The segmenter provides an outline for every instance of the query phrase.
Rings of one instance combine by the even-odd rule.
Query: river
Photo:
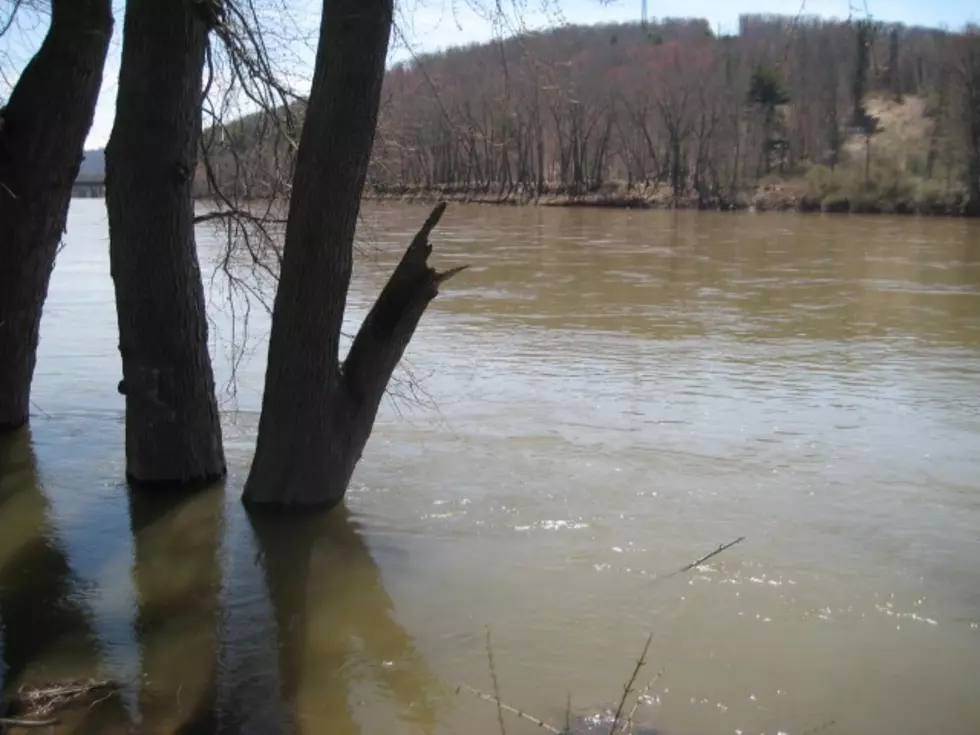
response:
[[[6,444],[0,491],[0,663],[5,689],[65,677],[110,677],[125,684],[120,695],[65,716],[65,731],[171,733],[499,733],[496,708],[458,685],[493,693],[486,635],[503,701],[561,726],[568,696],[577,713],[618,699],[651,630],[652,642],[635,688],[651,683],[635,718],[668,735],[720,733],[977,734],[980,721],[980,223],[958,220],[780,214],[679,213],[451,206],[433,240],[438,267],[471,264],[434,302],[406,356],[396,396],[386,402],[343,511],[297,524],[247,518],[239,502],[257,426],[269,319],[260,308],[233,325],[221,277],[211,279],[221,243],[210,229],[199,230],[230,472],[226,486],[187,498],[131,497],[123,484],[122,403],[104,201],[75,199],[44,314],[30,440]],[[365,204],[349,317],[353,329],[427,211],[414,205]],[[665,576],[741,535],[746,540],[689,572]],[[540,732],[534,725],[503,713],[508,734]]]

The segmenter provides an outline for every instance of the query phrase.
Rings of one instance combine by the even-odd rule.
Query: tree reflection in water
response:
[[[432,697],[438,685],[406,630],[395,620],[392,600],[383,586],[380,571],[365,545],[358,524],[342,506],[324,515],[309,517],[251,517],[276,622],[281,697],[290,705],[296,731],[319,732],[326,723],[331,733],[342,735],[374,730],[356,715],[370,715],[365,709],[355,713],[354,696],[377,704],[380,692],[372,691],[379,682],[394,697],[402,720],[416,731],[433,732],[437,718]]]
[[[157,733],[213,733],[219,731],[215,704],[217,665],[221,639],[221,553],[224,493],[220,485],[192,493],[131,492],[129,498],[134,550],[132,576],[137,602],[135,630],[139,648],[142,674],[139,685],[139,708],[145,729]]]
[[[357,522],[346,509],[298,517],[245,515],[236,497],[229,502],[221,485],[193,493],[129,492],[128,503],[132,541],[131,582],[132,626],[139,663],[138,680],[127,680],[118,670],[129,642],[99,640],[97,620],[87,602],[102,591],[80,582],[53,519],[52,502],[43,489],[28,430],[0,438],[0,682],[8,695],[21,686],[80,679],[121,679],[127,691],[90,707],[91,699],[59,711],[59,732],[100,733],[334,733],[338,735],[390,730],[394,718],[408,732],[434,732],[437,718],[434,697],[441,685],[395,617],[393,603]],[[100,469],[75,485],[104,480]],[[86,544],[100,544],[87,530]],[[137,705],[128,713],[127,699]]]
[[[91,615],[51,517],[50,504],[40,481],[30,430],[26,428],[0,437],[0,644],[3,666],[0,679],[5,700],[22,686],[37,686],[64,679],[106,678],[107,674],[101,644],[95,632]],[[59,712],[59,733],[125,732],[129,720],[119,697],[111,696],[95,704],[88,703]]]

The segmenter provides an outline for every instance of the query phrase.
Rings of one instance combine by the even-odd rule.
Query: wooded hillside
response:
[[[809,174],[800,195],[812,205],[872,207],[887,200],[902,206],[954,207],[968,194],[980,200],[980,37],[974,28],[964,33],[802,17],[743,16],[738,36],[716,37],[703,20],[668,21],[643,28],[639,24],[568,28],[427,56],[388,73],[382,122],[370,177],[376,188],[434,187],[527,195],[629,192],[638,198],[669,198],[683,204],[730,206],[755,195],[758,187]]]
[[[671,20],[643,25],[570,26],[425,56],[391,68],[386,77],[380,125],[369,175],[370,192],[379,197],[434,193],[480,200],[528,201],[540,199],[708,207],[772,206],[861,211],[961,212],[980,209],[980,32],[974,27],[955,32],[853,21],[827,21],[812,17],[742,16],[738,36],[715,36],[705,20]],[[226,146],[221,168],[231,171],[226,152],[233,148],[250,159],[250,169],[276,151],[278,163],[251,177],[256,195],[286,159],[281,142],[265,141],[251,121]]]

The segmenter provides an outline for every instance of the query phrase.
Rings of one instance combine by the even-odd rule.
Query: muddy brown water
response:
[[[0,675],[5,689],[63,677],[106,676],[125,683],[122,695],[65,716],[65,731],[281,733],[497,733],[494,706],[455,688],[460,682],[491,691],[485,643],[489,625],[500,692],[508,703],[560,724],[568,693],[577,712],[616,700],[650,629],[655,633],[640,685],[659,672],[636,719],[661,733],[802,733],[834,721],[824,732],[976,735],[980,724],[980,224],[954,220],[451,207],[435,239],[438,265],[472,264],[434,304],[406,358],[422,392],[386,403],[344,511],[294,524],[245,517],[238,500],[254,439],[268,322],[256,308],[246,334],[233,324],[220,281],[208,284],[231,475],[226,487],[187,498],[130,497],[122,483],[122,407],[103,201],[76,200],[45,311],[30,440],[4,443],[0,484]],[[413,205],[366,205],[361,233],[367,243],[352,289],[351,322],[355,324],[426,211]],[[684,577],[652,581],[741,534],[746,541]],[[213,267],[218,242],[204,229],[200,237],[205,276]],[[233,340],[246,348],[233,387],[229,382]],[[508,733],[538,732],[531,724],[507,717]]]

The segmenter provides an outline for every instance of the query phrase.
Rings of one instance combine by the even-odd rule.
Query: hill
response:
[[[367,197],[444,198],[468,201],[555,204],[908,212],[961,214],[980,211],[980,33],[973,27],[960,32],[810,17],[742,16],[738,35],[716,36],[705,20],[683,19],[651,23],[564,27],[423,56],[390,69],[385,79],[378,135],[369,172]],[[207,197],[217,187],[236,196],[260,198],[284,193],[291,167],[290,147],[302,109],[244,117],[205,132],[212,177],[200,165],[196,180],[196,193]]]
[[[79,169],[78,175],[76,180],[80,181],[93,180],[103,180],[105,173],[105,169],[104,150],[100,149],[84,151],[84,157]]]
[[[375,196],[446,196],[487,201],[730,208],[747,206],[855,211],[910,211],[958,213],[980,207],[980,36],[975,28],[958,33],[867,22],[827,21],[812,17],[742,16],[738,36],[716,36],[704,20],[672,20],[643,27],[638,24],[563,28],[427,56],[392,69],[386,80],[383,113],[370,178]]]

